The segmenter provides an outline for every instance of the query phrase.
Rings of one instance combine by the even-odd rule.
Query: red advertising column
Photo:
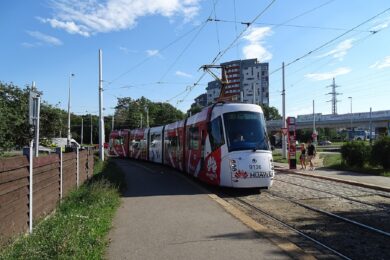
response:
[[[288,135],[288,153],[289,169],[296,169],[296,126],[295,121],[296,123],[295,117],[289,117],[285,120],[287,121]]]

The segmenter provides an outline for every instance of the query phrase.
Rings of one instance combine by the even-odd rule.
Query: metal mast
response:
[[[326,86],[332,88],[332,91],[329,93],[326,94],[331,95],[332,95],[332,99],[326,102],[332,102],[332,114],[335,115],[337,114],[337,102],[339,102],[339,100],[337,100],[337,95],[341,95],[341,93],[336,92],[336,88],[341,87],[335,84],[335,78],[333,78],[333,82],[332,85]]]

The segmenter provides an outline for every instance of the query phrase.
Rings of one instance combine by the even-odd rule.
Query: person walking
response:
[[[299,159],[300,159],[301,169],[305,169],[306,171],[306,148],[304,143],[302,143],[301,146],[301,153]]]
[[[308,143],[307,150],[308,158],[310,166],[310,170],[314,170],[315,169],[312,161],[315,157],[316,155],[316,149],[311,140],[310,139]]]

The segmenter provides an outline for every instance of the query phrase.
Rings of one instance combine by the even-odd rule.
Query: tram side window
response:
[[[210,122],[210,130],[209,128],[210,136],[210,140],[212,151],[214,151],[225,143],[223,132],[222,123],[221,117],[218,117],[216,118]]]
[[[152,134],[151,137],[151,147],[153,147],[157,145],[157,143],[161,141],[161,135],[159,134]]]
[[[190,127],[188,133],[188,146],[190,150],[198,150],[199,148],[199,128],[197,127]]]

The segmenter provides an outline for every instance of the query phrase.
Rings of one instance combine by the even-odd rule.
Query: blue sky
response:
[[[337,109],[340,114],[350,112],[350,96],[353,100],[353,112],[368,112],[371,106],[374,110],[389,110],[390,84],[390,10],[378,15],[390,7],[389,0],[357,1],[333,0],[278,0],[274,1],[244,0],[113,0],[101,1],[49,0],[31,1],[0,1],[0,29],[2,33],[2,42],[0,50],[0,81],[7,83],[12,82],[22,88],[34,80],[39,90],[43,91],[43,99],[52,104],[66,109],[69,77],[72,72],[76,75],[71,79],[72,93],[72,111],[78,114],[98,112],[98,50],[103,49],[104,106],[106,114],[112,114],[118,97],[145,97],[153,101],[168,101],[183,111],[188,109],[196,96],[205,92],[206,83],[213,79],[199,70],[200,66],[212,63],[218,53],[223,53],[217,63],[238,59],[255,58],[270,64],[270,105],[281,110],[282,73],[279,69],[283,61],[287,64],[332,40],[336,40],[286,67],[286,115],[311,113],[313,98],[316,104],[316,111],[325,114],[331,113],[330,95],[326,95],[334,76],[340,93]],[[249,27],[241,23],[251,21],[260,14],[259,18]],[[348,31],[372,17],[376,17],[353,30]],[[218,22],[207,20],[208,18],[222,20]],[[234,43],[234,39],[242,33],[241,37]]]

